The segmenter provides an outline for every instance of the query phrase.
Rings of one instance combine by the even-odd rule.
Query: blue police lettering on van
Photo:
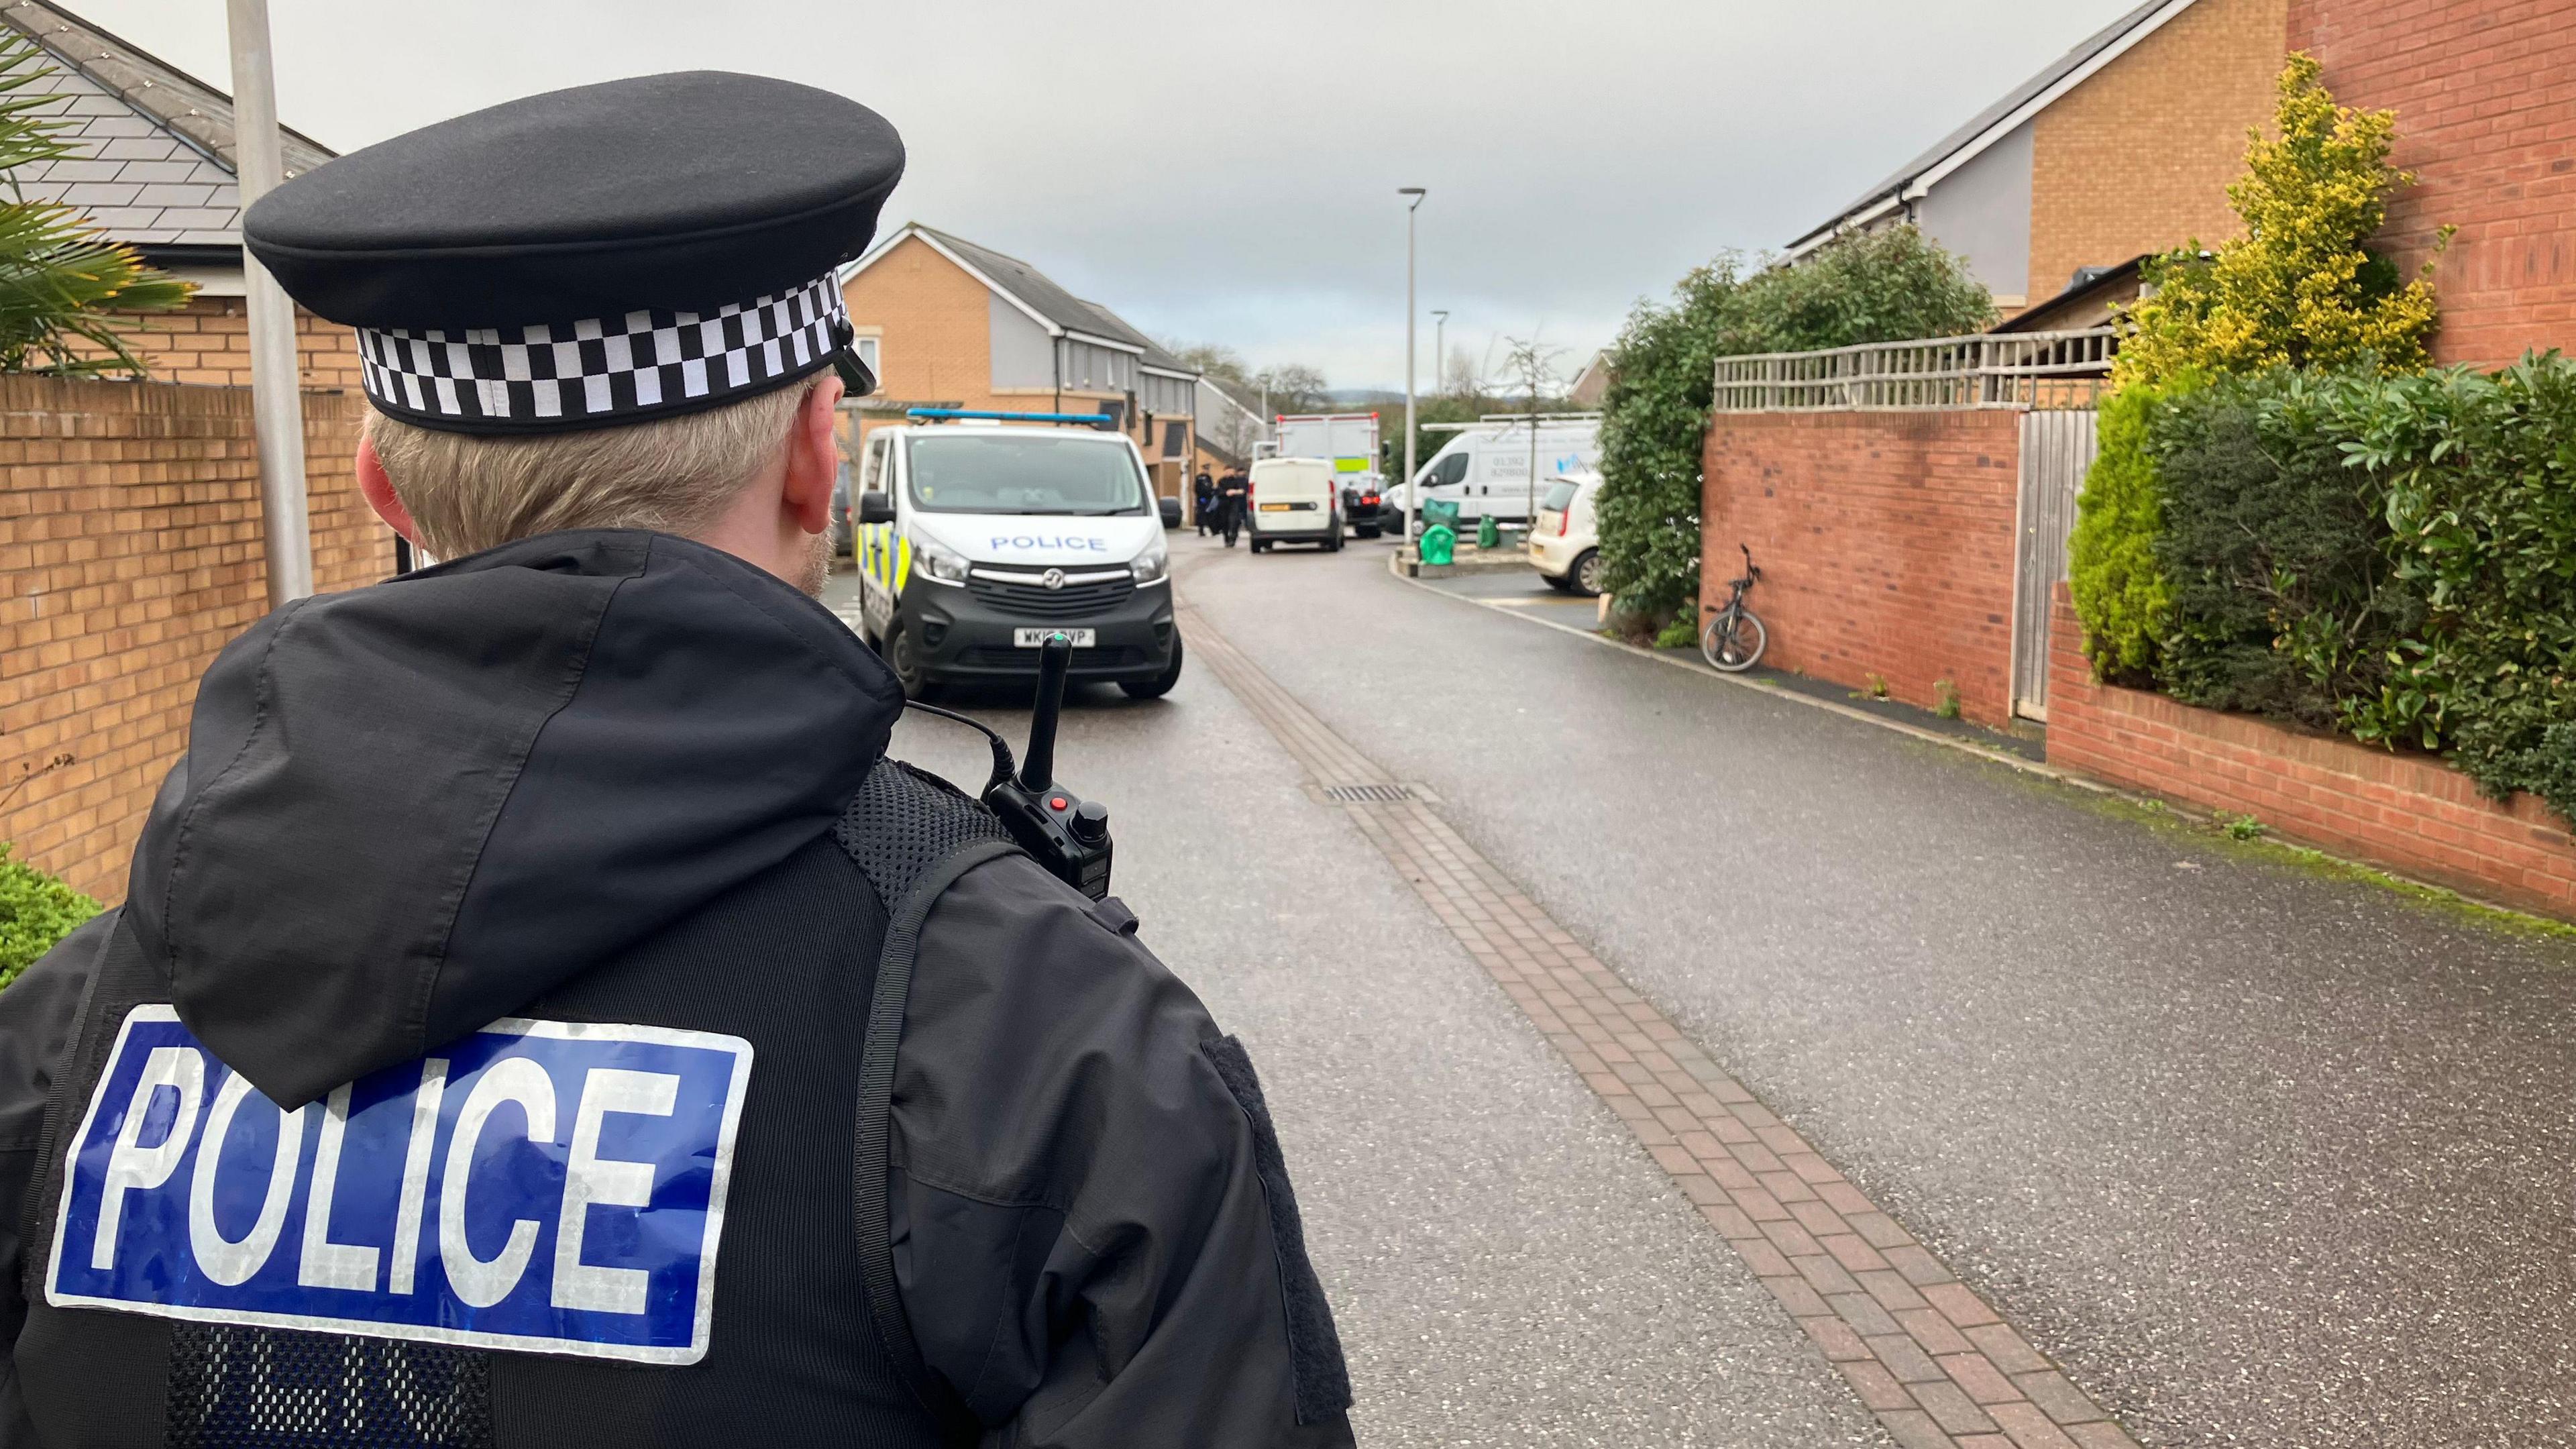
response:
[[[671,1364],[696,1363],[707,1351],[726,1188],[753,1048],[740,1038],[657,1026],[502,1020],[423,1059],[373,1073],[287,1113],[207,1052],[165,1004],[130,1011],[70,1149],[46,1288],[48,1302],[208,1322],[242,1323]]]
[[[988,547],[996,551],[1006,549],[1108,552],[1110,545],[1106,539],[1090,537],[1023,535],[992,535]]]

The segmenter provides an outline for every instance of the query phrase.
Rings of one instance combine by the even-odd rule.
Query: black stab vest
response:
[[[895,1289],[886,1231],[888,1093],[914,943],[932,900],[964,870],[1011,848],[993,817],[943,783],[881,759],[832,833],[639,947],[530,1003],[517,1014],[534,1019],[672,1027],[744,1037],[756,1051],[735,1139],[707,1354],[695,1364],[663,1366],[48,1305],[44,1291],[68,1144],[131,1007],[170,1000],[165,971],[121,923],[103,954],[56,1085],[23,1215],[28,1317],[15,1354],[26,1406],[46,1446],[169,1446],[173,1449],[518,1449],[720,1444],[922,1449],[972,1440],[974,1429],[922,1370]]]

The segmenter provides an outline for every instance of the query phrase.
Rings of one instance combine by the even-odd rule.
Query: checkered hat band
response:
[[[707,312],[631,311],[622,317],[510,328],[431,331],[357,329],[364,390],[379,406],[397,415],[533,428],[695,409],[819,369],[851,334],[837,280],[828,275],[800,288]]]

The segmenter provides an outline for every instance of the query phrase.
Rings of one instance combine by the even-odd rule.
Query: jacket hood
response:
[[[228,645],[201,683],[186,756],[163,785],[136,851],[127,913],[146,949],[166,967],[176,1011],[200,1040],[280,1106],[289,1108],[490,1023],[783,861],[831,827],[885,747],[903,699],[891,674],[834,615],[778,579],[728,554],[667,535],[599,529],[532,538],[356,591],[307,599],[275,612]]]

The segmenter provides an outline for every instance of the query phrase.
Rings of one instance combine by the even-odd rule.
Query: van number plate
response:
[[[1017,628],[1014,632],[1014,646],[1022,648],[1039,648],[1051,637],[1058,634],[1067,636],[1072,647],[1077,648],[1096,647],[1096,630],[1088,628],[1057,629],[1053,628]]]

